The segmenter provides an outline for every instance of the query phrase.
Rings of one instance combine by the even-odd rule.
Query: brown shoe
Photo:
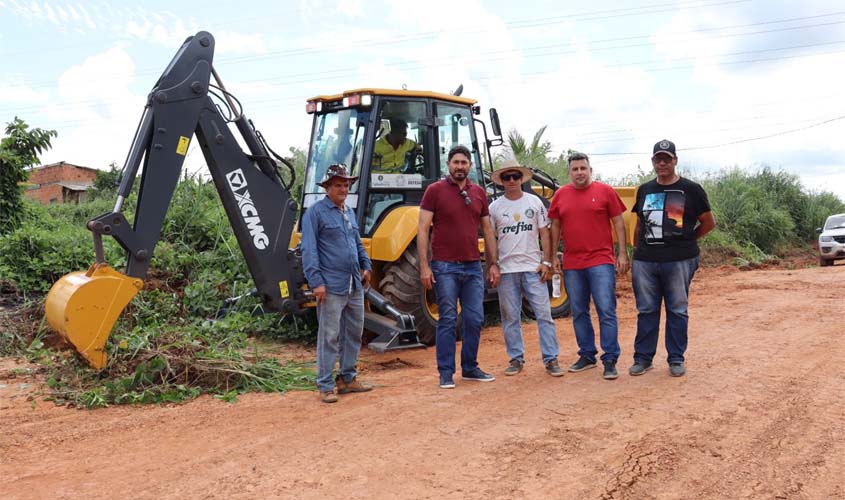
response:
[[[338,400],[338,398],[333,391],[328,391],[330,392],[322,392],[320,393],[321,397],[321,401],[324,403],[336,403]]]
[[[350,382],[345,382],[341,376],[337,376],[336,381],[337,390],[338,394],[356,393],[367,392],[372,390],[372,386],[366,385],[361,384],[357,379],[357,377],[352,379]]]

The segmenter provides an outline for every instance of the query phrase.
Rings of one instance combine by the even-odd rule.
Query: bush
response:
[[[31,301],[11,315],[27,320],[13,323],[0,337],[0,351],[34,360],[48,367],[52,397],[58,401],[91,408],[110,404],[178,401],[208,392],[230,401],[241,391],[280,390],[314,385],[311,370],[299,365],[285,365],[258,351],[252,338],[263,337],[281,340],[312,341],[316,338],[315,320],[283,318],[277,314],[251,315],[260,309],[257,299],[246,297],[226,317],[215,321],[226,298],[247,293],[254,285],[213,184],[186,177],[177,184],[144,287],[121,315],[106,346],[109,353],[109,364],[100,374],[90,370],[78,356],[69,356],[45,345],[49,332],[43,318],[43,299]],[[93,239],[85,224],[93,217],[112,211],[114,200],[103,196],[78,204],[44,206],[26,202],[21,227],[0,237],[0,283],[5,289],[30,294],[43,294],[64,274],[87,269],[94,261]],[[117,269],[123,269],[126,254],[113,238],[103,238],[106,261]],[[137,195],[130,194],[123,214],[132,222]]]
[[[86,270],[93,262],[94,254],[91,233],[87,230],[74,225],[67,225],[61,229],[41,227],[27,220],[23,226],[0,238],[0,277],[11,281],[22,293],[46,293],[55,281],[65,274],[75,271]],[[117,260],[122,253],[116,243],[105,245],[107,259]],[[90,250],[84,251],[87,246]]]
[[[762,255],[764,259],[786,247],[815,239],[815,230],[829,214],[845,211],[845,204],[834,195],[828,192],[817,193],[805,191],[796,175],[783,172],[776,172],[765,166],[754,173],[734,168],[706,178],[702,183],[707,191],[718,224],[717,229],[723,236],[706,237],[704,244],[712,248],[720,242],[727,244],[729,249],[736,250],[751,262],[758,262]],[[731,246],[738,245],[738,249]]]

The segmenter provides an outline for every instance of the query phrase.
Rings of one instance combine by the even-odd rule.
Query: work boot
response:
[[[595,360],[591,360],[583,356],[581,356],[576,362],[569,366],[568,371],[571,372],[580,372],[592,368],[596,368],[597,364]]]
[[[564,373],[563,369],[560,367],[557,359],[554,359],[545,364],[545,368],[547,372],[550,376],[557,377],[563,377]]]
[[[504,371],[505,375],[510,376],[515,375],[521,372],[523,368],[524,361],[519,359],[513,359],[509,362],[509,366]]]
[[[612,380],[618,378],[618,373],[616,367],[616,361],[614,360],[603,361],[604,368],[603,377],[606,380]]]
[[[651,370],[653,367],[652,363],[648,363],[641,361],[636,361],[634,365],[629,368],[629,374],[632,376],[638,376],[643,375],[647,371]]]
[[[685,367],[683,362],[674,362],[670,364],[670,375],[674,377],[682,377],[685,373]]]
[[[338,394],[357,393],[372,391],[372,386],[366,385],[361,384],[357,379],[357,377],[353,378],[350,382],[345,382],[339,374],[336,379],[337,390]]]
[[[338,397],[335,394],[333,390],[332,391],[322,392],[323,391],[320,392],[321,400],[324,403],[335,403],[338,401]]]

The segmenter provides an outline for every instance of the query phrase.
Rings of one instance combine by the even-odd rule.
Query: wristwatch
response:
[[[542,261],[541,264],[546,266],[548,267],[552,267],[552,263],[548,261]]]

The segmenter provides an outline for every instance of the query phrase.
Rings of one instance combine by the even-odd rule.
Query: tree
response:
[[[111,162],[108,171],[98,170],[93,184],[92,194],[92,198],[109,197],[115,197],[122,172],[115,161]]]
[[[290,156],[286,157],[286,159],[293,164],[296,178],[294,183],[291,187],[291,194],[297,199],[301,199],[304,180],[305,165],[307,158],[307,152],[297,147],[289,147]]]
[[[568,171],[566,164],[566,157],[562,153],[556,158],[551,156],[553,148],[551,142],[542,138],[547,128],[547,124],[536,131],[530,143],[525,138],[517,129],[511,129],[507,135],[506,153],[498,153],[495,163],[497,164],[509,156],[526,166],[540,169],[552,175],[564,184],[568,182],[566,175]]]
[[[51,138],[57,136],[57,132],[53,130],[32,129],[21,119],[16,116],[11,123],[7,123],[5,132],[6,136],[0,140],[0,234],[5,233],[15,228],[20,224],[22,213],[22,188],[21,184],[27,180],[28,174],[26,168],[41,163],[37,156],[51,147]]]

